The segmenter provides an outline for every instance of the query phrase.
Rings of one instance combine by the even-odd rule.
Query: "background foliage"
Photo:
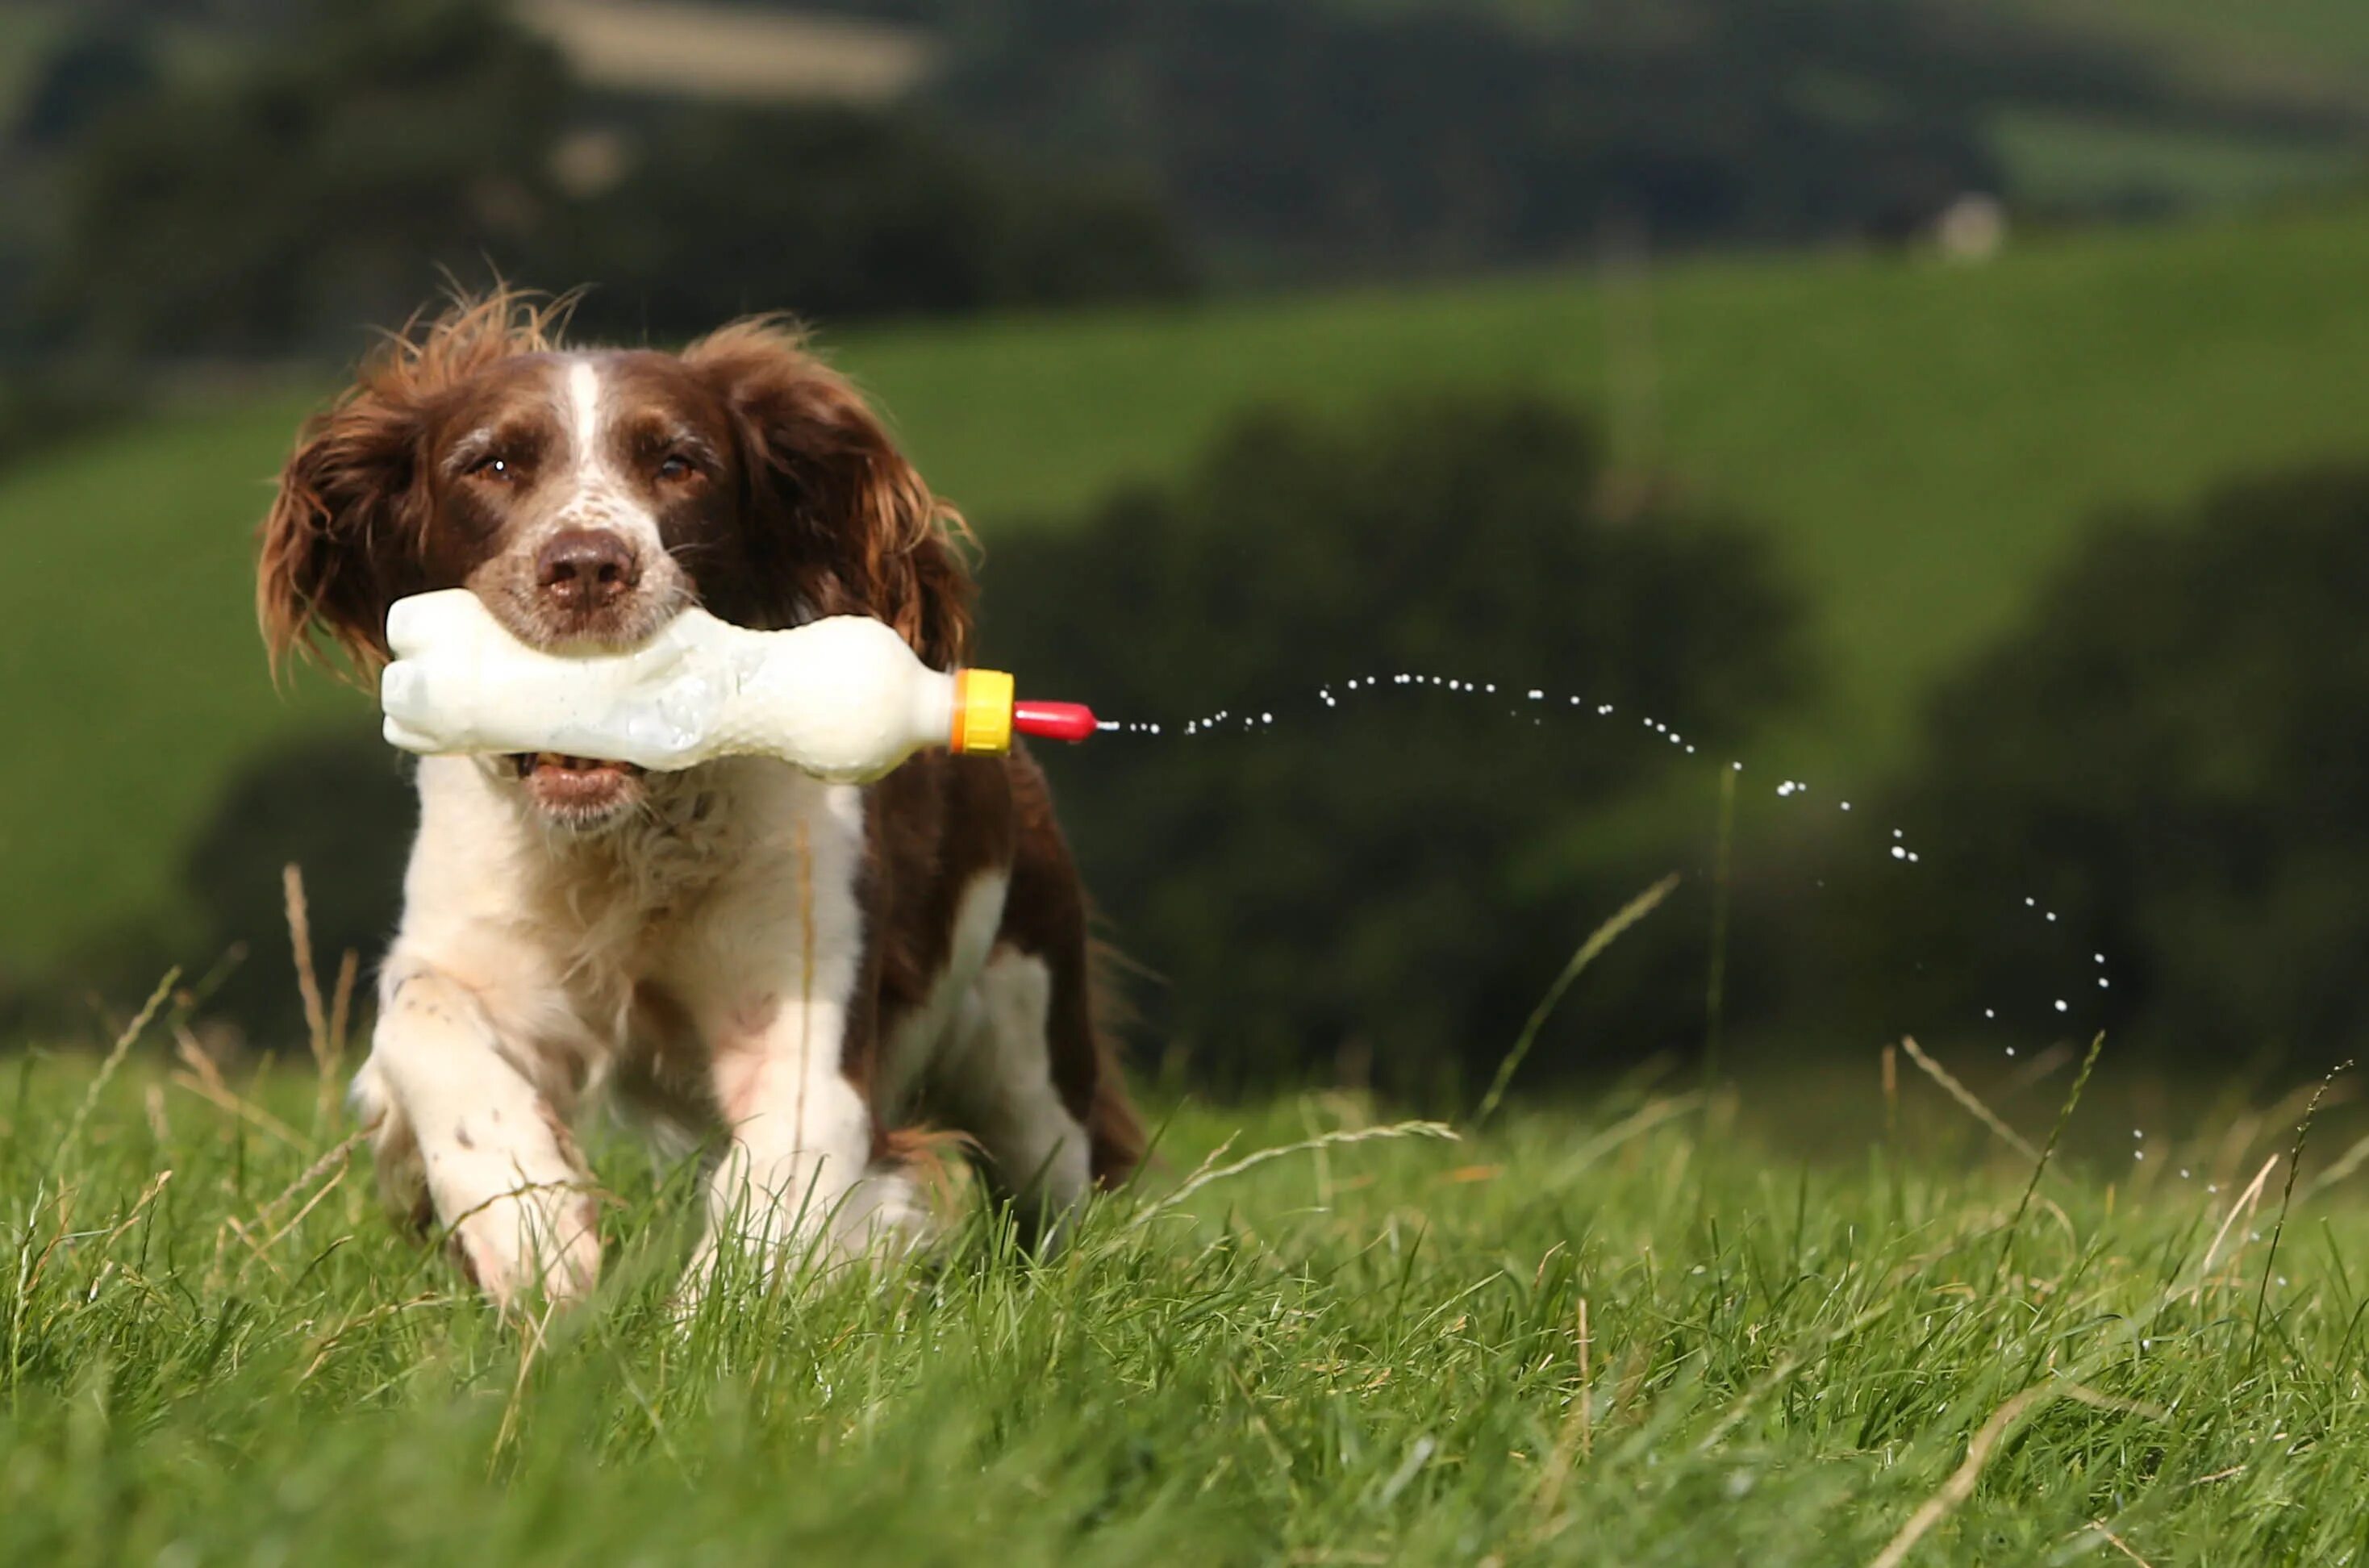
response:
[[[1845,901],[1830,939],[1891,1014],[1974,1019],[1993,1007],[2029,1026],[2071,989],[2093,993],[2112,1031],[2170,1059],[2322,1068],[2352,1051],[2369,1031],[2359,974],[2369,943],[2369,849],[2360,806],[2369,795],[2369,643],[2361,634],[2360,607],[2369,596],[2369,470],[2346,464],[2230,482],[2187,509],[2111,517],[2042,591],[2026,622],[1943,685],[1933,699],[1920,746],[1890,806],[1894,818],[1913,822],[1929,871],[1953,896],[1883,906]],[[2053,924],[2022,906],[2029,896],[2057,917]],[[2111,995],[2095,997],[2100,969],[2112,977]],[[1909,961],[1942,952],[1949,964]]]
[[[1401,665],[1641,703],[1746,762],[1726,974],[1742,1015],[1777,1040],[1803,1022],[1949,1030],[1996,1009],[2045,1035],[2060,980],[2115,979],[2085,1007],[2169,1054],[2262,1044],[2317,1057],[2361,1031],[2332,976],[2352,934],[2326,816],[2352,783],[2358,738],[2338,725],[2281,739],[2260,731],[2288,697],[2344,710],[2335,616],[2305,595],[2342,574],[2271,525],[2318,508],[2307,472],[2361,452],[2364,224],[2352,203],[2364,117],[2357,19],[2270,3],[2236,44],[2184,0],[2103,0],[2081,20],[2006,0],[1464,6],[1225,0],[1136,9],[1056,0],[849,0],[834,12],[908,28],[933,63],[904,97],[743,98],[579,77],[565,29],[492,0],[97,0],[0,12],[0,486],[6,697],[69,743],[29,749],[0,779],[0,1008],[61,1030],[173,959],[200,971],[244,948],[215,1004],[267,1040],[287,1030],[278,866],[305,863],[326,956],[383,938],[407,809],[356,697],[262,682],[245,610],[246,534],[291,430],[364,342],[457,276],[591,288],[578,317],[589,337],[670,341],[747,308],[807,310],[990,542],[990,634],[1009,663],[1133,717],[1275,704],[1282,723],[1192,744],[1117,738],[1055,764],[1127,948],[1163,974],[1148,1032],[1215,1071],[1369,1054],[1407,1087],[1488,1059],[1579,928],[1664,869],[1690,877],[1657,930],[1540,1059],[1574,1059],[1617,1019],[1633,1052],[1697,1039],[1708,965],[1716,777],[1628,740],[1422,693],[1338,714],[1312,704],[1316,682]],[[2235,690],[2211,773],[2200,721],[2157,715],[2144,679],[2064,629],[2204,624],[2203,609],[2134,567],[2027,631],[2029,596],[2105,519],[2178,516],[2235,472],[2269,475],[2238,507],[2309,578],[2262,580],[2288,635],[2196,632],[2198,688]],[[1864,832],[1771,797],[1793,775],[1914,824],[1929,853],[1908,881]],[[2008,248],[1983,266],[1938,260],[1930,226],[1970,193],[2004,199]],[[2000,923],[1992,883],[2049,890],[2058,931]],[[2210,212],[2231,221],[2106,234],[2103,225]],[[2087,725],[2077,768],[2031,737]],[[2216,582],[2269,565],[2235,556],[2193,566]]]
[[[1024,535],[989,562],[987,649],[1048,690],[1092,690],[1107,713],[1164,721],[1170,738],[1102,741],[1093,759],[1052,759],[1066,819],[1118,932],[1167,979],[1150,1002],[1156,1028],[1220,1075],[1326,1067],[1345,1048],[1402,1088],[1459,1059],[1485,1074],[1579,934],[1657,874],[1666,841],[1608,841],[1590,825],[1628,792],[1669,782],[1661,752],[1575,723],[1567,692],[1615,704],[1624,732],[1641,714],[1687,712],[1700,743],[1715,747],[1806,685],[1796,599],[1754,531],[1664,499],[1616,516],[1594,433],[1552,402],[1506,398],[1410,400],[1354,421],[1272,414],[1238,424],[1174,490],[1121,493],[1075,527]],[[1624,1013],[1631,1047],[1700,1026],[1699,970],[1663,970]],[[1386,683],[1402,671],[1466,682],[1477,691],[1411,692]],[[1182,723],[1223,710],[1230,716],[1194,739],[1175,737]],[[1320,686],[1366,715],[1336,719],[1316,697]],[[1386,689],[1357,696],[1344,682],[1368,675]]]

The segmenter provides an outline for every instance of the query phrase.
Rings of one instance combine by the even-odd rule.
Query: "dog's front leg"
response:
[[[917,1218],[910,1180],[900,1172],[873,1168],[875,1124],[870,1105],[843,1068],[849,1042],[849,1009],[845,992],[818,996],[772,990],[756,993],[705,1030],[710,1044],[715,1096],[730,1139],[710,1179],[707,1233],[690,1270],[688,1288],[693,1297],[710,1288],[724,1254],[736,1251],[757,1284],[807,1264],[827,1266],[902,1246]]]
[[[379,1159],[382,1185],[398,1207],[411,1207],[421,1187],[464,1269],[496,1303],[507,1308],[533,1294],[555,1303],[587,1294],[598,1276],[597,1205],[580,1156],[556,1108],[509,1057],[481,1001],[473,991],[437,970],[398,958],[389,965],[371,1054],[357,1076],[351,1097]]]

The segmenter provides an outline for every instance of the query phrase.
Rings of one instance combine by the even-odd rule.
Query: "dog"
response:
[[[871,787],[825,784],[767,758],[731,758],[669,774],[576,756],[426,757],[399,928],[378,976],[378,1022],[349,1095],[391,1208],[421,1228],[441,1227],[462,1270],[499,1306],[581,1299],[598,1281],[601,1213],[574,1129],[602,1091],[649,1121],[709,1141],[705,1229],[683,1287],[694,1303],[735,1247],[767,1278],[813,1259],[843,1263],[906,1250],[929,1229],[920,1170],[944,1135],[959,1135],[989,1185],[1049,1242],[1093,1189],[1123,1181],[1142,1155],[1142,1130],[1096,1013],[1084,895],[1039,769],[1018,749],[1005,759],[924,752]],[[393,334],[335,405],[304,426],[261,532],[257,607],[275,670],[303,655],[371,675],[386,661],[385,614],[405,595],[464,586],[528,645],[557,650],[634,646],[692,604],[757,630],[856,612],[889,624],[933,668],[959,663],[970,632],[972,591],[959,516],[930,491],[861,397],[777,317],[732,324],[679,352],[568,347],[558,308],[503,292]]]

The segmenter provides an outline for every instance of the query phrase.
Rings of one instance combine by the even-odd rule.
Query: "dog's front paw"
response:
[[[856,1185],[841,1207],[834,1227],[835,1250],[841,1260],[890,1264],[905,1260],[928,1246],[940,1233],[939,1217],[916,1178],[901,1170],[876,1171]]]
[[[561,1306],[588,1297],[597,1283],[601,1262],[597,1201],[588,1193],[565,1186],[522,1191],[495,1198],[455,1222],[451,1236],[452,1253],[462,1271],[496,1306],[509,1312],[534,1303]]]

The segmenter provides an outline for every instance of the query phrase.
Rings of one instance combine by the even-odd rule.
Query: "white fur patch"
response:
[[[1036,956],[1006,949],[998,951],[981,970],[964,1003],[959,1036],[943,1079],[958,1123],[977,1139],[1001,1186],[1026,1200],[1040,1204],[1056,1224],[1086,1196],[1092,1183],[1089,1134],[1067,1108],[1051,1080],[1048,1038],[1052,983],[1049,967]]]
[[[436,1213],[453,1228],[452,1242],[475,1280],[498,1303],[509,1304],[531,1293],[559,1301],[590,1289],[600,1263],[596,1209],[585,1189],[589,1184],[555,1112],[525,1074],[504,1056],[493,1027],[473,992],[441,975],[391,966],[371,1055],[355,1086],[356,1104],[371,1116],[379,1159],[409,1162],[406,1172],[381,1171],[391,1188],[425,1188]]]
[[[566,361],[566,400],[572,443],[572,494],[557,515],[557,527],[609,529],[630,540],[648,562],[662,557],[663,544],[656,519],[612,470],[606,451],[608,412],[604,381],[598,361],[579,356]]]
[[[600,431],[601,379],[598,367],[589,360],[578,359],[569,362],[567,381],[574,437],[574,449],[580,475],[597,463]]]
[[[887,1048],[876,1078],[875,1099],[882,1114],[897,1119],[910,1111],[933,1067],[944,1053],[961,1006],[988,959],[1002,920],[1009,888],[1009,877],[1000,871],[976,876],[959,900],[945,966],[934,979],[927,998],[902,1024]]]

